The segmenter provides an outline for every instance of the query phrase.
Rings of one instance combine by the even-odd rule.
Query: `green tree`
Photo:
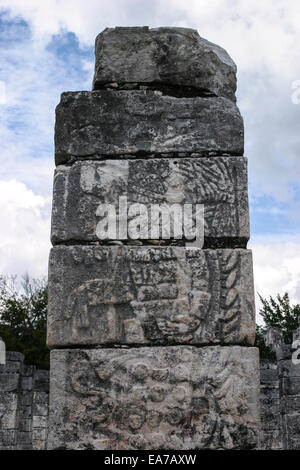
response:
[[[259,312],[263,319],[266,326],[269,327],[276,327],[281,328],[284,338],[284,342],[288,344],[292,343],[293,339],[293,332],[298,326],[298,318],[300,315],[300,304],[291,305],[288,293],[285,293],[283,296],[277,295],[275,300],[271,295],[269,301],[259,296],[262,303],[262,307]]]
[[[7,351],[15,351],[23,353],[25,357],[24,364],[34,365],[41,369],[49,369],[49,351],[46,345],[47,298],[47,284],[46,280],[30,279],[28,275],[24,275],[18,288],[17,276],[0,276],[0,335],[5,343]]]
[[[282,331],[285,344],[291,344],[293,340],[293,332],[298,326],[298,318],[300,315],[300,304],[291,305],[288,293],[284,293],[281,297],[279,294],[274,298],[270,296],[269,300],[263,298],[259,295],[262,305],[259,311],[259,313],[263,319],[265,325],[261,326],[257,325],[256,330],[256,340],[255,344],[260,350],[261,358],[268,359],[275,359],[275,353],[264,343],[263,334],[268,327],[279,327]]]

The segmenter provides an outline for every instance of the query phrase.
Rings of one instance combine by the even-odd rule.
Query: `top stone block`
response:
[[[196,30],[187,28],[166,27],[151,29],[147,27],[117,27],[106,29],[97,36],[95,44],[95,71],[93,83],[93,90],[101,89],[106,85],[112,84],[116,87],[145,85],[158,89],[162,87],[184,87],[181,92],[192,93],[196,95],[225,97],[235,101],[236,81],[236,65],[225,50],[219,46],[201,38]]]

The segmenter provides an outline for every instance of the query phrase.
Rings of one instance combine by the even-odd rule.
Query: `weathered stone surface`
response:
[[[49,375],[49,371],[44,371],[36,370],[35,366],[28,366],[23,364],[24,358],[23,354],[12,352],[6,352],[6,365],[0,365],[0,450],[26,450],[34,448],[44,449],[46,441],[45,437],[48,425],[47,421],[48,417]],[[36,446],[33,434],[37,434],[39,430],[40,434]],[[43,427],[39,419],[39,415],[43,415]],[[35,421],[37,421],[39,427],[35,426]]]
[[[298,413],[284,415],[283,420],[284,424],[283,425],[286,431],[286,433],[284,437],[284,439],[286,443],[286,448],[289,449],[300,450],[300,441],[299,437],[300,433],[300,418],[299,407],[298,409]]]
[[[278,376],[281,378],[288,378],[299,377],[300,379],[300,364],[295,364],[291,359],[289,360],[283,360],[278,362]],[[299,390],[299,396],[300,394],[300,388]]]
[[[130,27],[107,28],[97,36],[95,46],[95,55],[96,59],[93,85],[95,90],[106,84],[141,84],[157,86],[162,85],[168,85],[174,87],[189,87],[203,93],[226,97],[235,100],[236,80],[236,66],[228,54],[223,48],[200,37],[196,30],[185,28],[160,28],[150,29],[146,27]]]
[[[119,197],[126,197],[128,209],[133,203],[141,203],[147,205],[149,220],[151,215],[150,204],[166,205],[179,204],[183,208],[183,204],[204,204],[205,240],[207,246],[245,246],[249,237],[249,219],[247,185],[247,160],[243,157],[215,157],[213,158],[130,160],[114,160],[77,162],[71,166],[59,166],[56,170],[54,180],[51,239],[53,244],[72,241],[98,241],[97,225],[101,219],[96,213],[100,204],[113,204],[118,215]],[[142,239],[148,240],[152,238],[150,228]],[[117,237],[112,239],[120,239],[117,231]]]
[[[50,418],[48,448],[87,449],[224,449],[251,448],[257,445],[259,420],[258,397],[259,378],[258,349],[237,346],[197,348],[190,346],[154,347],[124,349],[54,350],[51,354]]]
[[[90,92],[70,92],[62,94],[60,103],[56,109],[55,144],[56,165],[78,159],[105,158],[109,156],[119,156],[124,154],[131,157],[137,157],[142,154],[193,152],[206,155],[210,153],[242,155],[244,146],[243,121],[236,104],[223,97],[201,98],[177,98],[163,95],[157,91],[114,91],[109,90]]]
[[[6,352],[6,360],[5,364],[0,364],[0,392],[15,392],[19,390],[20,384],[20,376],[22,372],[23,368],[23,364],[24,358],[23,354],[19,353],[11,352]]]
[[[281,401],[282,409],[283,414],[291,414],[295,413],[300,414],[300,388],[299,391],[298,395],[294,396],[285,396],[281,397]]]
[[[27,418],[22,412],[22,408],[19,399],[20,388],[22,385],[22,376],[24,356],[20,353],[6,352],[6,363],[0,365],[0,450],[9,450],[16,449],[20,444],[19,435],[22,428],[24,429]]]
[[[284,360],[291,360],[292,355],[292,351],[291,344],[284,344],[280,346],[282,347],[276,349],[276,358],[278,362]]]
[[[255,333],[254,297],[251,252],[245,249],[249,233],[246,161],[242,156],[244,147],[243,121],[235,102],[236,68],[225,50],[200,38],[195,31],[170,28],[156,30],[128,28],[105,31],[96,41],[95,91],[64,93],[56,111],[55,146],[56,170],[52,224],[52,242],[56,245],[50,253],[49,268],[48,344],[53,349],[51,361],[51,410],[48,449],[239,449],[256,448],[259,436],[258,393],[259,382],[258,351],[248,346],[253,344]],[[111,232],[108,237],[100,238],[99,231],[107,210],[102,204],[118,204],[121,197],[127,200],[127,204],[146,204],[145,215],[153,203],[156,207],[188,204],[198,207],[197,219],[204,208],[206,245],[197,248],[185,246],[178,233],[168,236],[150,233],[129,237]],[[23,443],[42,449],[46,438],[47,407],[32,403],[33,418],[24,410],[21,430]],[[28,373],[22,382],[24,391],[36,395],[36,383]],[[129,228],[139,214],[128,213]],[[267,421],[265,433],[278,429]],[[151,229],[146,219],[139,222],[140,227]],[[269,412],[279,407],[275,401]]]
[[[0,450],[3,450],[7,448],[10,449],[17,443],[18,417],[18,395],[16,391],[12,391],[8,392],[0,389]]]
[[[216,343],[239,344],[253,344],[255,334],[254,301],[251,251],[239,249],[233,250],[204,250],[180,247],[131,247],[56,246],[52,249],[49,262],[48,346],[52,347],[68,345],[131,344],[171,344],[178,343],[207,344]]]
[[[274,352],[284,344],[284,338],[283,333],[281,329],[276,327],[268,327],[264,332],[263,334],[265,345],[271,348]]]
[[[280,425],[277,429],[273,429],[270,431],[265,431],[261,432],[261,444],[259,448],[259,450],[282,450],[282,438],[281,427]]]

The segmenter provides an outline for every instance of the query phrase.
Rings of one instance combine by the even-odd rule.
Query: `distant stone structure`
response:
[[[46,446],[46,442],[48,426],[49,390],[49,371],[37,370],[36,367],[24,365],[24,357],[21,353],[13,352],[6,352],[6,364],[0,364],[0,450],[44,450]]]
[[[48,430],[49,382],[49,372],[36,370],[33,366],[23,366],[23,356],[19,353],[7,352],[7,365],[0,368],[0,450],[10,450],[25,449],[44,450],[46,446],[46,438]],[[261,423],[258,448],[264,450],[300,450],[300,365],[293,364],[292,357],[296,353],[291,345],[284,345],[279,338],[283,338],[281,330],[269,328],[266,333],[266,340],[277,354],[277,361],[260,361],[260,407]],[[300,326],[294,333],[294,341],[300,338]]]
[[[249,217],[247,187],[247,159],[243,157],[244,143],[243,121],[236,103],[236,66],[224,49],[201,38],[195,30],[183,28],[129,28],[105,29],[97,38],[95,50],[96,60],[93,91],[63,93],[56,111],[55,140],[56,165],[52,220],[52,247],[49,264],[48,344],[51,349],[50,404],[48,449],[227,449],[254,448],[258,445],[259,427],[259,365],[258,350],[252,347],[255,335],[255,310],[251,252],[246,247],[249,236]],[[181,240],[173,234],[167,241],[160,233],[153,234],[146,224],[136,237],[129,239],[118,231],[108,232],[106,239],[99,237],[100,205],[118,205],[121,198],[126,198],[126,204],[144,203],[147,212],[153,204],[204,205],[204,248],[191,247],[186,232]],[[115,213],[118,224],[125,219],[121,208]],[[128,219],[133,220],[138,216],[128,210]]]
[[[260,445],[262,449],[289,449],[300,450],[300,363],[296,356],[300,359],[300,343],[295,351],[293,347],[294,342],[300,338],[300,317],[299,320],[299,326],[294,332],[292,345],[287,345],[283,343],[283,339],[282,332],[276,328],[269,328],[266,333],[265,342],[276,352],[277,362],[261,362],[261,428]]]

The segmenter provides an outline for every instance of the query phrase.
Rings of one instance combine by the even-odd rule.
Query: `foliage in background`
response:
[[[260,350],[260,357],[264,359],[275,359],[275,354],[270,347],[266,346],[263,337],[264,331],[269,327],[277,327],[282,330],[285,344],[291,344],[293,340],[293,332],[298,326],[298,318],[300,315],[300,304],[291,305],[288,293],[286,293],[281,296],[278,294],[274,299],[271,295],[269,300],[264,299],[259,295],[260,299],[262,303],[262,307],[259,312],[264,321],[264,325],[262,326],[257,325],[256,330],[256,339],[255,344]]]
[[[49,369],[49,351],[46,345],[47,300],[47,280],[30,279],[28,275],[24,275],[19,287],[16,276],[0,276],[0,335],[5,343],[7,351],[14,351],[21,352],[25,357],[24,364],[34,365],[41,369]]]

